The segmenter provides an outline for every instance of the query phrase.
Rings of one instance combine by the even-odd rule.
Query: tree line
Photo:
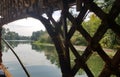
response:
[[[52,41],[50,37],[47,32],[47,31],[40,30],[40,31],[33,32],[31,37],[21,36],[17,34],[19,33],[12,32],[8,30],[4,30],[3,28],[3,37],[8,40],[15,39],[17,40],[22,39],[29,39],[33,41],[34,42],[36,42],[36,44],[43,43],[52,43]],[[120,47],[120,39],[110,28],[104,35],[102,39],[101,39],[99,43],[101,44],[101,46],[108,48],[115,48]],[[93,12],[88,18],[90,19],[88,20],[83,22],[82,25],[85,30],[89,33],[91,37],[93,37],[98,28],[101,23],[101,21]],[[84,37],[78,32],[76,31],[73,36],[75,37],[72,37],[71,42],[75,45],[82,45],[86,46],[88,44]],[[100,6],[98,7],[102,7],[103,11],[107,12],[106,13],[110,11],[111,7],[111,4],[115,1],[113,0],[105,0],[101,1],[95,0],[95,2]],[[120,14],[116,19],[117,24],[120,24]],[[71,23],[69,20],[67,21],[68,25],[71,25]],[[72,15],[76,16],[76,14],[74,14],[74,11]],[[104,2],[106,3],[108,4],[104,4]]]
[[[52,41],[49,35],[48,35],[47,31],[39,30],[41,31],[36,31],[31,34],[33,35],[29,37],[27,36],[20,36],[18,33],[11,31],[8,29],[3,28],[2,33],[3,36],[1,36],[7,40],[32,40],[33,42],[34,43],[39,45],[39,43],[52,43]],[[108,48],[116,48],[120,46],[120,39],[116,34],[115,35],[113,31],[109,29],[105,34],[99,43],[101,44],[101,46]],[[95,32],[96,32],[100,24],[101,24],[101,20],[93,13],[89,16],[89,20],[83,22],[82,25],[85,30],[89,33],[92,38]],[[75,45],[81,45],[86,46],[88,44],[84,37],[78,32],[76,31],[73,36],[71,40],[71,42]],[[71,25],[70,21],[66,21],[70,24],[67,25]],[[119,22],[118,19],[117,22]]]
[[[52,43],[52,41],[50,37],[47,32],[47,31],[40,30],[40,31],[33,32],[31,38],[31,40],[35,41],[33,42],[42,43]]]
[[[52,43],[52,41],[50,37],[47,32],[48,31],[42,31],[44,30],[37,31],[32,33],[32,36],[28,37],[29,36],[20,36],[18,33],[11,31],[8,29],[3,28],[2,32],[3,36],[1,36],[7,40],[32,40],[33,42],[34,43],[39,45],[41,43]],[[101,39],[99,43],[101,44],[101,46],[108,48],[115,48],[120,47],[120,39],[110,28],[104,35],[102,39]],[[89,20],[83,22],[82,25],[85,30],[89,33],[91,37],[93,37],[95,32],[96,32],[98,28],[101,23],[101,20],[93,13],[89,16]],[[81,45],[86,46],[88,44],[84,37],[78,32],[76,31],[73,36],[71,40],[71,42],[75,45]],[[66,21],[70,24],[67,25],[71,25],[70,21]],[[117,20],[117,22],[120,22],[120,20]]]
[[[6,40],[30,40],[32,39],[28,36],[22,36],[17,33],[13,31],[11,31],[7,28],[8,29],[3,28],[2,31],[2,38],[4,38]]]
[[[108,30],[107,31],[102,38],[99,43],[100,43],[102,47],[109,48],[116,48],[120,47],[120,38],[110,29]],[[93,13],[89,16],[89,20],[83,22],[82,25],[85,30],[89,33],[92,38],[94,35],[101,23],[101,20],[98,18],[100,17],[98,17]],[[52,43],[51,39],[46,31],[44,31],[40,30],[42,31],[33,32],[33,33],[31,37],[32,40],[34,40],[34,42],[38,43],[36,44],[43,43]],[[71,42],[75,45],[79,45],[86,46],[88,44],[84,37],[80,34],[82,33],[76,31],[71,39]],[[70,23],[67,25],[71,25],[71,24],[69,20],[66,22]],[[117,22],[120,22],[118,19]]]

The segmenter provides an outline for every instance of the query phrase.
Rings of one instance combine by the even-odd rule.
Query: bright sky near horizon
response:
[[[33,31],[45,30],[44,26],[43,25],[39,20],[29,17],[27,18],[21,19],[10,23],[3,26],[5,28],[9,28],[10,31],[13,31],[19,34],[19,35],[30,36],[31,36]]]
[[[33,31],[36,31],[45,30],[45,28],[42,23],[38,20],[34,18],[30,17],[26,18],[18,20],[15,21],[10,23],[3,26],[5,28],[9,28],[10,31],[13,31],[19,34],[19,35],[30,36],[31,36]],[[60,15],[60,11],[56,11],[53,16],[54,19],[57,20],[58,20]]]

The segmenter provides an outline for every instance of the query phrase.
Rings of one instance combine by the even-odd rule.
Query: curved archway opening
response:
[[[13,31],[19,34],[19,35],[26,36],[31,36],[32,34],[32,32],[41,30],[45,31],[45,29],[43,25],[40,21],[36,19],[31,17],[27,17],[27,18],[20,19],[7,24],[3,25],[3,28],[7,28],[8,29],[11,31]]]
[[[61,72],[59,68],[56,65],[55,66],[56,60],[58,65],[58,59],[52,60],[54,56],[56,58],[58,57],[56,53],[55,49],[53,46],[52,48],[48,46],[49,47],[45,47],[44,45],[43,50],[39,45],[39,48],[40,50],[33,48],[36,46],[33,46],[29,43],[26,44],[22,43],[17,44],[13,43],[17,46],[14,46],[14,49],[21,59],[23,63],[24,63],[28,70],[28,71],[32,77],[37,77],[41,76],[46,77],[56,77],[56,74],[59,77],[61,77]],[[3,26],[5,28],[9,28],[11,32],[12,31],[13,31],[19,34],[19,35],[26,36],[31,36],[32,34],[32,32],[37,31],[44,30],[45,32],[45,28],[44,27],[39,20],[35,19],[31,17],[29,17],[27,18],[21,19],[10,23]],[[16,64],[16,59],[14,62],[13,54],[9,54],[11,53],[9,51],[5,51],[8,53],[4,53],[3,51],[3,59],[5,63],[6,61],[6,66],[8,66],[8,68],[12,74],[12,75],[16,77],[16,76],[19,77],[23,76],[23,77],[25,76],[22,71],[20,67],[19,67],[17,62]],[[16,69],[19,73],[19,74],[16,73]],[[14,66],[16,67],[11,67],[11,65]],[[42,71],[45,72],[45,73],[40,72]],[[10,57],[5,57],[5,56],[9,56]],[[48,76],[46,73],[49,73]],[[50,71],[48,70],[52,70],[52,72]],[[48,51],[51,50],[51,52]]]

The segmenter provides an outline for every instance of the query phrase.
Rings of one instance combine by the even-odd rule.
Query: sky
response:
[[[19,34],[19,35],[30,36],[31,36],[33,31],[45,30],[44,26],[43,25],[39,20],[29,17],[27,18],[22,19],[9,23],[10,24],[6,24],[2,27],[7,28],[9,28],[10,31],[13,31]]]
[[[32,32],[43,30],[45,30],[45,28],[42,23],[38,20],[34,18],[30,17],[29,17],[27,18],[26,18],[18,20],[15,21],[4,25],[3,27],[5,28],[9,28],[10,31],[13,31],[19,34],[20,35],[27,36],[31,36],[32,34]],[[56,20],[58,20],[60,16],[60,11],[56,11],[53,15],[53,18]],[[45,14],[44,16],[46,17]]]

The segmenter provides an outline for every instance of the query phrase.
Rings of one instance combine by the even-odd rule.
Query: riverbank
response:
[[[87,46],[82,46],[74,45],[75,48],[79,51],[84,51],[85,50]],[[54,44],[46,43],[42,43],[34,42],[33,44],[37,45],[50,46],[54,46]],[[113,49],[105,48],[102,49],[106,52],[110,52],[115,51]]]
[[[80,46],[74,45],[74,46],[77,50],[84,51],[86,48],[86,46]],[[104,48],[102,49],[107,52],[111,52],[115,50],[112,49]]]
[[[47,43],[43,43],[34,42],[31,44],[37,45],[39,45],[42,46],[40,45],[45,46],[54,46],[54,44]]]

